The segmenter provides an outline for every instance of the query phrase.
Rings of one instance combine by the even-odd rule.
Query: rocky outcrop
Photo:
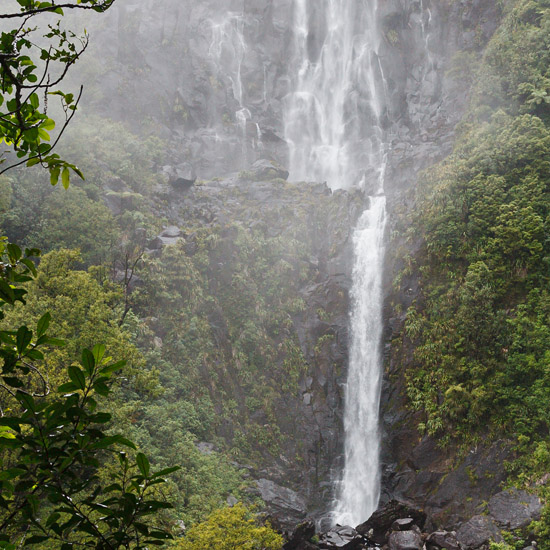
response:
[[[107,17],[91,27],[96,59],[106,60],[109,70],[99,65],[100,82],[88,101],[99,111],[108,107],[109,117],[133,122],[171,143],[171,163],[160,168],[154,208],[160,218],[167,218],[170,224],[148,246],[155,253],[180,241],[190,256],[197,250],[196,232],[203,227],[224,227],[234,219],[248,229],[267,223],[269,235],[280,235],[281,212],[294,212],[297,200],[290,187],[285,187],[287,154],[282,115],[284,99],[289,90],[287,66],[292,55],[290,29],[293,6],[292,0],[128,0],[117,2]],[[297,492],[311,514],[323,515],[333,496],[333,473],[342,469],[342,390],[347,368],[349,286],[352,263],[349,235],[364,205],[361,197],[341,192],[332,194],[323,184],[304,184],[311,203],[308,213],[314,245],[308,262],[318,274],[298,291],[306,307],[290,319],[309,368],[299,381],[299,394],[279,404],[280,427],[286,438],[280,456],[267,458],[256,476]],[[380,3],[380,23],[383,33],[380,62],[388,84],[388,104],[382,118],[389,144],[386,192],[390,214],[388,234],[397,235],[407,229],[395,226],[396,213],[414,207],[409,192],[415,185],[417,173],[450,153],[456,125],[463,113],[469,96],[468,66],[459,64],[480,53],[499,22],[501,2],[494,0],[435,0],[413,1],[389,0]],[[428,511],[436,525],[449,528],[475,514],[480,503],[498,492],[505,475],[500,465],[509,454],[507,441],[473,449],[459,460],[455,449],[440,450],[436,441],[416,433],[416,420],[404,400],[405,371],[412,358],[413,344],[402,338],[404,313],[419,292],[418,282],[405,277],[402,291],[395,292],[391,285],[394,276],[403,266],[403,239],[394,238],[386,267],[386,372],[382,400],[383,428],[383,503],[397,497]],[[113,211],[121,212],[126,198],[113,186],[115,193],[106,200]],[[315,208],[331,203],[321,224],[316,217]],[[523,522],[523,511],[514,519],[501,514],[500,524]],[[389,309],[392,302],[401,307],[401,314]],[[232,428],[228,425],[220,437],[230,437]],[[230,250],[232,236],[222,235]]]
[[[268,513],[276,518],[279,526],[283,529],[288,529],[292,528],[302,520],[306,515],[307,509],[305,500],[294,491],[288,488],[280,486],[272,481],[265,479],[261,479],[256,482],[259,491],[259,495],[266,504]]]
[[[359,548],[363,539],[356,530],[348,526],[337,526],[332,529],[322,534],[319,539],[318,547],[325,550],[354,550]]]
[[[374,512],[370,518],[365,522],[357,527],[357,531],[376,544],[384,544],[388,538],[388,533],[392,530],[397,531],[401,531],[402,520],[405,520],[407,526],[416,525],[419,530],[423,528],[426,521],[426,514],[422,511],[414,508],[402,502],[396,500],[392,500]]]
[[[408,531],[402,531],[392,532],[388,541],[388,546],[389,550],[421,550],[423,545],[420,534],[415,531],[410,530]]]
[[[283,550],[301,550],[306,548],[311,543],[311,539],[314,537],[316,532],[315,525],[312,521],[307,521],[298,525],[289,537],[288,541],[283,545]]]
[[[239,239],[259,239],[263,247],[277,246],[271,261],[296,274],[299,285],[292,279],[277,281],[277,292],[286,293],[292,284],[292,307],[278,313],[280,320],[266,337],[277,352],[276,364],[268,365],[271,370],[282,370],[298,360],[299,373],[294,381],[283,380],[285,389],[279,384],[271,391],[269,418],[264,408],[256,405],[254,410],[246,406],[246,380],[240,379],[233,339],[240,337],[230,335],[226,316],[232,313],[231,309],[213,308],[207,320],[214,334],[216,348],[222,350],[224,355],[216,369],[216,384],[211,384],[211,374],[204,373],[204,383],[209,385],[213,404],[222,416],[225,400],[232,398],[239,403],[238,415],[232,419],[225,417],[219,424],[217,435],[232,445],[235,432],[255,426],[277,430],[276,451],[267,450],[262,441],[251,440],[252,451],[257,457],[252,465],[247,465],[252,478],[257,480],[256,494],[262,498],[274,525],[287,533],[307,515],[318,517],[324,514],[332,496],[334,466],[342,446],[342,390],[347,360],[348,330],[348,297],[352,259],[351,240],[354,222],[361,213],[363,198],[361,193],[343,192],[332,193],[324,184],[305,183],[298,185],[287,183],[285,171],[275,163],[264,159],[247,172],[234,173],[224,178],[198,183],[186,190],[160,183],[153,197],[152,207],[170,223],[148,244],[150,253],[172,257],[183,254],[190,260],[197,254],[206,234],[218,243],[202,261],[201,269],[208,271],[207,286],[202,292],[209,293],[213,302],[230,289],[233,282],[230,268],[236,257],[246,252],[239,248]],[[250,291],[261,283],[269,266],[258,265]],[[285,355],[284,348],[290,342],[296,342],[300,355],[298,359]],[[253,296],[252,308],[266,297]],[[164,341],[163,352],[167,349],[165,334],[155,335]],[[284,244],[292,242],[294,253]],[[279,307],[275,294],[273,308]]]
[[[475,550],[484,545],[488,545],[490,541],[501,542],[503,539],[497,526],[494,521],[490,517],[478,515],[473,517],[461,526],[457,532],[457,539],[464,548]]]
[[[542,502],[536,495],[515,489],[501,492],[495,495],[489,500],[488,507],[489,514],[501,528],[508,530],[513,530],[523,528],[529,525],[532,521],[540,518],[542,507]]]
[[[300,548],[309,550],[320,549],[349,549],[347,550],[381,548],[385,550],[488,550],[491,543],[504,541],[501,530],[505,520],[508,525],[517,525],[516,529],[527,526],[527,522],[519,520],[519,516],[529,510],[529,521],[539,516],[540,504],[533,496],[519,491],[513,490],[503,492],[493,498],[492,508],[496,515],[476,515],[463,522],[457,531],[433,530],[426,529],[434,523],[424,512],[411,507],[403,502],[393,501],[381,507],[363,524],[355,528],[338,525],[314,537],[313,524],[306,523],[299,527],[285,546],[283,550],[292,550]],[[511,508],[506,514],[501,506],[507,505]],[[536,549],[536,541],[532,547]]]
[[[426,550],[461,550],[461,547],[456,535],[456,532],[439,531],[435,531],[428,536],[426,540]]]

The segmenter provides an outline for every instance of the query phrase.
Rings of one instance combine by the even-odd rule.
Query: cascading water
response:
[[[241,70],[246,50],[246,44],[244,38],[243,31],[245,20],[244,14],[231,12],[219,23],[211,23],[212,38],[209,50],[209,55],[214,61],[219,72],[226,73],[229,77],[232,85],[233,95],[241,108],[243,108],[243,86]]]
[[[384,250],[385,212],[384,181],[386,161],[384,132],[382,125],[385,101],[385,82],[378,53],[381,40],[377,18],[378,0],[294,0],[295,72],[293,76],[293,90],[285,100],[285,136],[290,148],[290,178],[294,180],[326,181],[332,189],[360,187],[370,195],[368,207],[361,216],[353,238],[355,261],[353,272],[350,353],[348,379],[345,394],[345,464],[332,514],[334,522],[355,525],[366,520],[375,509],[379,498],[379,434],[378,425],[381,366],[380,344],[382,329],[382,277]]]
[[[246,168],[249,164],[249,145],[255,150],[261,149],[261,132],[257,123],[252,122],[252,113],[245,104],[245,96],[242,69],[245,57],[250,51],[245,39],[245,27],[249,22],[244,12],[230,12],[219,22],[210,22],[212,36],[209,49],[209,57],[213,61],[215,72],[222,80],[224,76],[231,82],[232,95],[238,106],[234,114],[241,150],[241,167]],[[249,128],[255,128],[252,137]]]

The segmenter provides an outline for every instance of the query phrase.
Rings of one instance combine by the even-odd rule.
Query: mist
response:
[[[540,45],[549,13],[542,1],[480,2],[373,0],[118,0],[102,14],[76,9],[61,18],[63,28],[87,35],[90,43],[58,87],[82,97],[55,151],[83,172],[72,174],[69,189],[53,186],[41,165],[10,170],[0,181],[0,228],[10,241],[42,249],[37,280],[28,287],[33,316],[48,308],[63,337],[83,345],[99,337],[128,363],[110,398],[104,400],[116,427],[133,439],[157,467],[184,466],[170,478],[167,494],[175,508],[165,519],[182,550],[210,514],[255,504],[287,542],[284,548],[420,548],[426,539],[435,548],[477,549],[501,540],[501,529],[521,530],[541,516],[543,493],[529,494],[529,482],[512,491],[502,489],[518,471],[535,480],[547,463],[516,464],[514,452],[526,457],[547,440],[545,416],[534,405],[518,417],[536,387],[541,408],[546,402],[543,344],[547,341],[548,171],[544,161],[548,144],[548,102],[539,61],[549,53]],[[47,115],[60,122],[66,113],[50,98]],[[522,51],[517,19],[532,33]],[[56,15],[47,14],[32,35],[40,36]],[[58,361],[72,362],[76,343]],[[17,326],[16,312],[7,317],[6,326]],[[506,519],[505,507],[524,520]],[[472,532],[485,532],[478,546]]]

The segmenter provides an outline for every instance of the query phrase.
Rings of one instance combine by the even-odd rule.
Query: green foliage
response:
[[[66,370],[66,382],[57,387],[57,397],[51,396],[51,385],[45,366],[50,358],[48,348],[64,345],[63,341],[49,335],[51,316],[47,311],[38,320],[34,330],[23,323],[14,330],[0,330],[1,383],[0,458],[3,470],[0,479],[0,545],[10,550],[21,544],[28,546],[48,542],[49,547],[71,548],[75,543],[92,548],[110,549],[123,547],[141,548],[164,543],[171,535],[159,525],[155,513],[172,506],[157,497],[157,485],[164,483],[163,476],[177,469],[172,468],[153,473],[145,455],[138,453],[133,464],[124,451],[116,453],[115,446],[120,445],[135,449],[135,445],[125,437],[106,433],[105,428],[112,416],[98,408],[98,400],[109,395],[112,375],[124,366],[124,361],[114,361],[105,355],[105,345],[95,345],[92,350],[83,348],[79,364],[72,363]],[[0,244],[0,317],[7,321],[6,308],[25,303],[30,293],[22,286],[38,275],[31,259],[39,253],[28,249],[24,255],[18,246],[2,240]],[[103,484],[98,474],[100,465],[112,453],[117,454],[120,468],[111,472],[109,484]]]
[[[278,454],[282,436],[278,424],[284,422],[276,413],[286,395],[295,396],[298,390],[298,380],[306,373],[307,365],[294,335],[291,316],[299,313],[304,305],[296,300],[297,287],[307,279],[308,269],[302,269],[306,249],[303,242],[287,236],[267,237],[267,227],[250,231],[238,222],[222,228],[189,230],[191,238],[174,247],[164,249],[160,258],[146,263],[140,273],[145,285],[135,294],[136,312],[144,316],[154,303],[157,313],[156,330],[163,333],[162,357],[165,362],[161,377],[163,384],[182,400],[192,403],[204,420],[202,437],[214,434],[224,423],[231,422],[235,430],[232,455],[260,460],[261,453]],[[244,396],[255,396],[251,402]]]
[[[490,109],[506,108],[511,114],[529,113],[539,117],[547,123],[550,121],[550,16],[547,0],[522,0],[517,1],[488,47],[479,77],[474,102],[474,114],[482,115],[490,113]]]
[[[27,238],[27,242],[32,242],[42,249],[63,248],[79,249],[83,260],[86,265],[99,265],[109,260],[119,233],[116,226],[115,221],[109,210],[102,203],[90,199],[82,189],[73,186],[67,190],[54,190],[42,204],[42,214],[39,225],[33,227]]]
[[[550,335],[549,283],[550,245],[550,122],[542,103],[533,103],[521,90],[548,72],[550,9],[544,2],[518,1],[492,40],[479,69],[475,95],[455,151],[448,159],[425,174],[418,196],[419,210],[413,226],[423,235],[424,247],[417,270],[424,284],[422,301],[408,311],[406,326],[408,336],[417,344],[415,354],[417,365],[409,374],[408,394],[414,407],[425,412],[424,428],[431,434],[447,432],[460,440],[475,438],[480,430],[523,436],[534,442],[546,438],[550,428],[546,411],[550,405],[550,381],[548,374]]]
[[[183,537],[175,542],[172,547],[176,550],[202,550],[208,548],[215,548],[221,550],[232,550],[236,548],[243,550],[281,550],[284,539],[267,525],[259,525],[257,520],[252,513],[240,503],[231,508],[226,508],[213,512],[205,521],[190,528]]]
[[[51,185],[56,185],[60,178],[65,189],[69,186],[70,169],[83,178],[82,172],[74,165],[64,160],[56,153],[52,152],[70,121],[73,117],[82,92],[76,97],[71,93],[62,92],[58,87],[69,69],[79,58],[86,48],[88,39],[86,34],[80,38],[60,24],[64,9],[87,9],[102,12],[109,8],[114,0],[86,0],[64,3],[62,9],[57,2],[45,2],[37,0],[17,0],[19,11],[0,13],[0,19],[15,19],[15,28],[1,32],[0,37],[0,140],[13,149],[17,157],[16,161],[9,162],[9,166],[2,171],[23,164],[30,166],[40,164],[49,170]],[[62,111],[65,115],[65,121],[56,139],[51,143],[50,133],[56,126],[56,122],[47,115],[49,95],[59,97]],[[30,25],[32,20],[43,13],[58,14],[57,22],[46,25],[47,32],[42,33]],[[0,164],[5,163],[7,159],[3,153],[0,157]],[[36,44],[42,40],[42,47]]]
[[[128,362],[124,373],[142,387],[154,386],[154,373],[150,375],[143,372],[143,360],[137,349],[130,343],[130,337],[118,323],[121,312],[118,306],[122,297],[119,291],[103,287],[88,273],[77,268],[80,257],[77,251],[62,250],[45,255],[37,271],[36,278],[26,284],[26,306],[11,309],[6,315],[3,326],[11,328],[29,322],[37,322],[42,315],[49,311],[52,319],[52,329],[58,337],[67,340],[67,345],[60,349],[52,350],[48,356],[47,373],[52,381],[60,384],[63,380],[64,366],[77,359],[81,349],[93,346],[96,341],[104,342],[112,353]]]

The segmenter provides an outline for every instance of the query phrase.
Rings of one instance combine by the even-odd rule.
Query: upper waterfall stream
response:
[[[380,343],[382,331],[382,277],[384,253],[385,210],[384,181],[386,162],[385,139],[381,121],[384,113],[386,94],[386,85],[378,53],[381,40],[378,21],[378,0],[294,0],[294,69],[291,73],[292,89],[285,102],[285,137],[290,147],[290,178],[295,181],[304,180],[326,181],[331,188],[362,188],[370,197],[353,235],[354,261],[352,288],[351,334],[348,375],[345,393],[345,466],[337,487],[332,514],[334,523],[355,525],[367,519],[377,506],[380,492],[378,423],[381,369]]]

